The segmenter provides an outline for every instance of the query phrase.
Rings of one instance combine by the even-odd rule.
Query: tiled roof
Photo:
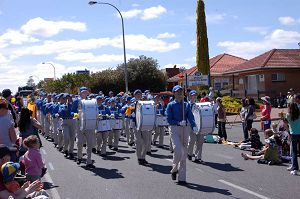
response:
[[[283,68],[281,67],[288,68],[300,68],[300,50],[298,49],[273,49],[254,58],[244,63],[238,65],[226,72],[236,72],[246,70],[258,69],[269,68]]]
[[[248,60],[238,57],[228,54],[224,53],[216,56],[210,59],[210,67],[211,75],[218,74],[220,74],[229,70],[236,66],[237,65],[245,62]],[[170,82],[178,81],[179,79],[184,78],[186,74],[188,75],[192,75],[198,71],[196,66],[176,75],[168,80]]]

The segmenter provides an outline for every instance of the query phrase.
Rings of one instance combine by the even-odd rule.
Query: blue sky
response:
[[[0,90],[10,88],[14,91],[21,85],[25,85],[28,78],[32,75],[36,82],[47,77],[53,77],[53,70],[50,64],[43,65],[42,62],[50,62],[56,67],[56,76],[60,77],[65,73],[83,69],[88,69],[95,72],[109,68],[113,68],[118,64],[123,62],[121,21],[116,11],[110,6],[97,4],[93,6],[88,5],[88,1],[82,0],[28,0],[24,1],[16,0],[0,0]],[[210,58],[224,52],[245,58],[251,58],[269,50],[273,48],[298,48],[297,44],[300,40],[300,16],[299,12],[300,0],[206,0],[206,10]],[[106,2],[114,4],[123,14],[125,26],[127,59],[143,55],[157,59],[161,68],[171,67],[175,64],[188,68],[195,65],[195,44],[196,30],[195,26],[196,0],[107,0]]]

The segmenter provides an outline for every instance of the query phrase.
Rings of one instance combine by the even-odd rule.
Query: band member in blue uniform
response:
[[[176,180],[178,173],[178,183],[182,184],[186,183],[186,166],[187,150],[189,133],[191,127],[196,134],[198,131],[197,126],[196,128],[194,117],[192,113],[191,108],[189,103],[183,101],[184,99],[182,86],[177,85],[172,88],[175,98],[175,100],[169,103],[166,110],[167,114],[167,119],[170,126],[171,134],[171,138],[173,145],[174,150],[173,159],[173,163],[171,173],[172,180]],[[189,126],[187,121],[189,121]]]

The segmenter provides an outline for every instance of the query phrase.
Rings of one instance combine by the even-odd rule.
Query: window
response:
[[[277,74],[272,74],[271,77],[271,79],[273,82],[278,81],[285,81],[286,79],[285,78],[285,74],[281,73],[275,73]]]
[[[228,82],[223,82],[223,89],[228,87],[229,83],[228,85]]]
[[[219,82],[217,83],[215,83],[215,90],[221,90],[221,83]]]

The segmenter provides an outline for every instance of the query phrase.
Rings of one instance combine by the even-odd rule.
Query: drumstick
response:
[[[183,97],[182,100],[182,104],[183,110],[182,108],[183,112],[182,111],[183,114],[183,121],[185,121],[185,117],[184,108],[184,92],[182,92]],[[187,124],[186,123],[186,125],[187,125]]]

